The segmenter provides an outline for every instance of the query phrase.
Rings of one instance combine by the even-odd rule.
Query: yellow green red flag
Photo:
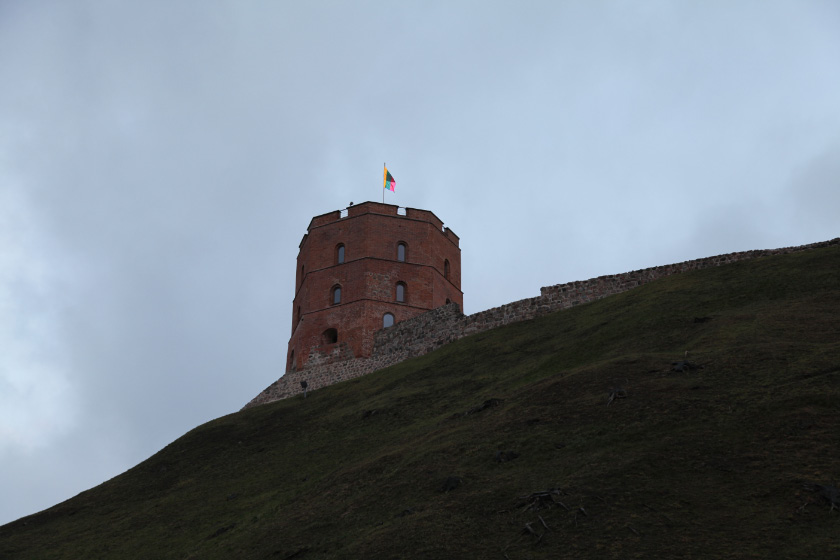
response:
[[[384,171],[384,184],[383,186],[385,190],[389,190],[395,193],[395,181],[393,177],[385,166]]]

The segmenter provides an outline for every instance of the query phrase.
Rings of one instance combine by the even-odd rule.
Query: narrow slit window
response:
[[[336,264],[343,264],[345,261],[345,245],[341,244],[337,246],[336,255]]]
[[[448,259],[444,261],[444,276],[446,280],[450,279],[450,264],[448,260]]]

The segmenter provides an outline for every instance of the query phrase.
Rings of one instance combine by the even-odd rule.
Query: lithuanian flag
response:
[[[385,190],[389,190],[395,193],[395,181],[393,177],[385,166],[384,171],[384,184],[383,186]]]

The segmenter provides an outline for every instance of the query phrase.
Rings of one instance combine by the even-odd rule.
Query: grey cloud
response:
[[[791,203],[792,222],[798,226],[804,228],[804,235],[818,235],[833,232],[837,234],[840,221],[840,140],[837,140],[822,153],[793,171],[786,194]]]

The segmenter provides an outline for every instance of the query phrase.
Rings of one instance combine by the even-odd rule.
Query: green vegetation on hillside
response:
[[[604,300],[463,339],[433,353],[360,378],[295,398],[240,411],[196,428],[128,472],[52,508],[0,528],[0,558],[320,559],[331,558],[688,558],[840,558],[840,513],[811,484],[838,486],[840,474],[840,246],[767,258],[671,277]],[[678,372],[671,364],[688,360]]]

